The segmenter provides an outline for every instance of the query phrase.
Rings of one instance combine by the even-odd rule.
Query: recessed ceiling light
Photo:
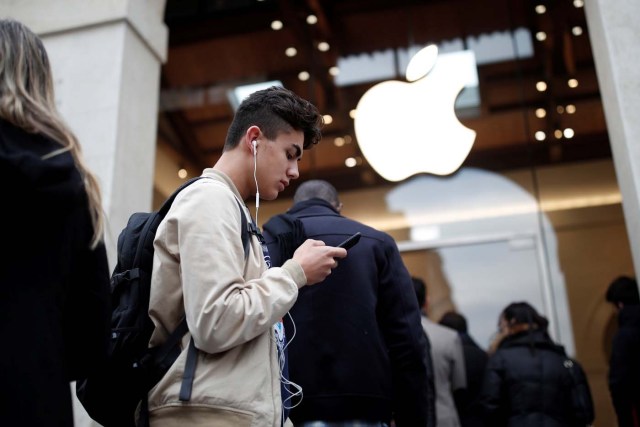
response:
[[[535,139],[539,141],[543,141],[546,139],[546,135],[545,132],[541,131],[537,131],[536,133],[535,131]]]
[[[544,14],[546,11],[546,6],[545,6],[541,4],[535,7],[535,10],[537,14]]]
[[[545,32],[541,31],[540,31],[536,33],[536,38],[538,41],[542,41],[546,40],[547,36]]]
[[[566,112],[569,114],[574,114],[576,111],[576,106],[572,104],[568,104],[566,107]]]
[[[283,24],[282,21],[277,20],[273,20],[275,21],[272,21],[271,26],[272,29],[277,31],[283,28]]]
[[[317,23],[318,19],[315,15],[311,14],[307,16],[306,21],[309,25],[313,25]]]
[[[543,108],[538,108],[535,110],[535,114],[537,118],[544,118],[546,115],[546,110]]]
[[[579,36],[583,34],[583,30],[582,27],[578,26],[574,26],[572,29],[572,34],[576,36]]]
[[[349,115],[351,119],[355,119],[356,113],[356,109],[353,109],[349,111]]]
[[[577,79],[573,78],[567,81],[567,85],[571,88],[576,88],[578,85],[579,84]]]
[[[188,174],[186,169],[182,168],[178,170],[178,174],[179,178],[184,179],[186,178]]]
[[[332,123],[333,121],[333,119],[331,115],[327,114],[325,115],[323,115],[324,124],[327,125]]]
[[[334,145],[338,147],[341,147],[345,145],[345,139],[341,137],[336,137],[334,140]]]
[[[566,128],[563,133],[565,138],[569,139],[574,137],[572,136],[576,135],[575,134],[574,130],[571,128]]]
[[[289,57],[293,57],[297,55],[297,49],[294,47],[290,47],[285,50],[285,55]]]
[[[561,139],[563,135],[563,134],[562,130],[558,129],[557,128],[554,132],[554,135],[556,139]]]
[[[562,114],[566,111],[565,110],[564,106],[560,105],[559,104],[556,108],[556,109],[558,113],[558,114]]]
[[[329,43],[325,42],[320,42],[317,47],[319,51],[325,52],[329,50],[330,48],[330,47]]]
[[[350,157],[345,160],[345,165],[350,168],[355,167],[357,163],[357,161],[355,158],[351,157]]]
[[[310,77],[310,75],[307,71],[303,71],[298,74],[298,76],[299,80],[303,81],[307,81]]]
[[[578,8],[582,8],[584,5],[584,1],[582,0],[574,0],[573,3],[574,7]]]
[[[339,75],[339,68],[336,66],[334,66],[329,68],[329,74],[333,76],[335,76]]]
[[[542,81],[538,81],[536,84],[536,88],[539,92],[543,92],[547,89],[547,85],[546,82]]]

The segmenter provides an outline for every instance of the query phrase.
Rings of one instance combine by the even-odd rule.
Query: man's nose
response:
[[[296,161],[288,170],[288,175],[290,178],[291,179],[297,179],[299,176],[299,171],[298,162]]]

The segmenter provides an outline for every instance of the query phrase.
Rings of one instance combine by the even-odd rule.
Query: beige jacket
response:
[[[225,174],[207,168],[202,175],[208,178],[197,181],[179,193],[156,234],[149,313],[156,326],[149,345],[158,345],[176,328],[185,312],[190,332],[183,340],[183,351],[168,373],[149,393],[150,426],[179,426],[280,427],[282,418],[279,367],[273,327],[289,310],[297,298],[298,288],[306,284],[304,272],[297,262],[290,260],[281,267],[267,270],[259,241],[252,235],[249,257],[245,260],[241,237],[241,216],[236,199],[243,202],[232,181]],[[199,352],[191,399],[188,403],[181,403],[178,398],[190,334]],[[241,203],[249,220],[249,211]]]

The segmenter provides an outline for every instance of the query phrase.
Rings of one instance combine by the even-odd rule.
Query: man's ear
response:
[[[246,146],[250,153],[253,153],[253,141],[256,141],[257,144],[259,144],[259,139],[262,133],[259,127],[254,125],[248,128],[245,134],[244,140],[243,142]]]

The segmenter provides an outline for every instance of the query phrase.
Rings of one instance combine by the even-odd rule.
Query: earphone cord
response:
[[[254,150],[254,179],[256,187],[256,204],[255,202],[256,207],[255,220],[256,224],[259,224],[258,220],[259,202],[259,193],[257,177],[256,173],[257,169],[257,152],[255,144],[253,148]]]

